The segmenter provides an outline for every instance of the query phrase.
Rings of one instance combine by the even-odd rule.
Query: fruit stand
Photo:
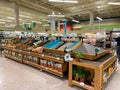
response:
[[[79,62],[69,61],[69,86],[75,85],[88,90],[102,90],[103,87],[105,82],[106,82],[116,69],[117,67],[116,63],[117,59],[117,58],[114,54],[113,52],[110,53],[100,58],[95,61],[91,61],[83,59],[81,59],[81,62]],[[75,75],[77,76],[78,74],[78,80],[76,80]],[[81,77],[82,79],[84,76],[85,80],[81,81]],[[88,72],[89,72],[89,74],[85,73]]]

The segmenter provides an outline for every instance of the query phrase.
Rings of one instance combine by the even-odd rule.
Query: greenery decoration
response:
[[[76,52],[76,56],[80,58],[83,58],[83,56],[82,52]]]

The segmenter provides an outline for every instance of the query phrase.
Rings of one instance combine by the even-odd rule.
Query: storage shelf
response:
[[[113,65],[117,60],[117,59],[115,55],[110,54],[111,56],[107,58],[104,57],[105,61],[101,62],[102,63],[96,62],[94,62],[85,60],[81,60],[81,62],[79,62],[69,61],[69,86],[75,85],[83,88],[89,90],[102,90],[105,82],[108,81],[106,80],[110,78],[110,77],[116,69],[116,67],[115,69]],[[90,73],[94,75],[94,87],[89,85],[84,84],[86,85],[82,86],[84,85],[80,85],[80,82],[73,80],[72,76],[73,68],[74,65],[78,67],[79,67],[83,68],[92,72]],[[107,68],[105,67],[109,68],[108,75],[104,81],[103,76],[104,70]],[[92,78],[92,76],[90,80],[91,82]]]
[[[23,54],[26,55],[39,57],[39,58],[51,61],[60,63],[64,63],[65,62],[61,59],[59,60],[58,61],[56,57],[44,55],[43,57],[41,54],[30,52],[23,51]]]
[[[72,81],[73,85],[75,85],[89,90],[94,90],[94,87],[86,84],[83,85],[85,86],[80,85],[80,82],[73,80]]]
[[[64,63],[64,61],[60,59],[60,61],[59,59],[58,61],[56,57],[48,56],[44,55],[46,56],[43,56],[42,58],[47,60],[56,62],[60,63]]]
[[[63,71],[64,73],[67,69],[67,63],[64,62],[63,58],[57,59],[57,57],[46,55],[42,56],[44,55],[37,53],[33,52],[23,51],[18,49],[14,49],[5,47],[5,48],[3,49],[8,50],[9,53],[7,54],[6,52],[5,56],[16,61],[21,62],[28,65],[35,67],[39,69],[41,69],[48,72],[58,76],[63,77]],[[24,55],[29,56],[36,57],[39,59],[37,60],[42,60],[43,59],[49,61],[54,61],[52,62],[62,64],[62,69],[61,67],[62,71],[62,72],[57,71],[59,70],[54,70],[54,69],[42,66],[34,62],[30,61],[24,59]],[[12,56],[12,52],[14,52],[16,54],[22,54],[22,59],[21,59],[17,57]]]
[[[27,64],[34,67],[39,68],[39,64],[34,63],[27,60],[23,60],[23,63]]]
[[[49,72],[58,76],[63,77],[63,73],[62,72],[58,72],[58,71],[51,68],[45,67],[35,63],[31,62],[27,60],[23,60],[23,64],[24,63],[37,68],[40,69],[44,70],[45,71]]]
[[[45,71],[49,72],[58,76],[63,77],[63,73],[62,72],[58,72],[58,71],[51,68],[45,67],[40,65],[40,69],[44,70]]]
[[[15,57],[10,55],[4,54],[4,56],[14,60],[22,63],[22,59],[19,59]]]
[[[106,83],[108,79],[109,79],[112,74],[113,72],[114,74],[114,71],[118,68],[114,68],[111,73],[107,76],[105,80],[103,80],[103,83]]]

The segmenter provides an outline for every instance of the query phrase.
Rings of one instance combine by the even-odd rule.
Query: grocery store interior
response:
[[[0,90],[119,90],[120,88],[120,26],[120,0],[0,0]]]

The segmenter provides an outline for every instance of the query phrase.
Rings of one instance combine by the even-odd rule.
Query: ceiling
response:
[[[19,14],[24,16],[21,16],[20,17],[20,24],[25,23],[30,23],[32,21],[37,21],[39,25],[43,26],[44,25],[48,24],[50,21],[50,17],[47,16],[52,13],[54,10],[55,14],[60,14],[58,13],[64,14],[66,19],[73,19],[81,21],[88,20],[89,20],[89,14],[85,12],[89,11],[94,14],[94,18],[95,20],[97,16],[103,18],[113,18],[120,17],[120,5],[110,5],[106,4],[110,1],[120,2],[118,1],[120,0],[78,0],[79,2],[75,4],[67,3],[62,3],[50,2],[47,0],[0,0],[0,19],[4,19],[11,20],[11,22],[7,20],[5,25],[15,25],[15,21],[13,18],[12,20],[7,17],[14,17],[14,2],[18,4],[19,6]],[[57,20],[61,20],[65,18],[57,18]],[[0,23],[0,25],[4,25],[4,23]],[[29,17],[23,17],[25,16],[30,16]]]

